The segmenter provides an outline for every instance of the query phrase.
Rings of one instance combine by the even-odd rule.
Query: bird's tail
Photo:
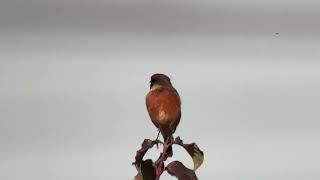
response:
[[[169,141],[173,141],[173,136],[171,135],[167,136],[164,136],[164,143],[167,143],[165,144],[170,143],[172,143]],[[172,145],[170,145],[167,150],[167,153],[169,157],[172,157],[173,155]]]

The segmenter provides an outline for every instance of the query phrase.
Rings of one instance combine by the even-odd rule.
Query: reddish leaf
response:
[[[136,161],[132,164],[136,166],[137,170],[139,170],[144,156],[149,149],[153,147],[157,142],[158,141],[153,141],[149,139],[145,139],[143,143],[142,144],[141,149],[139,149],[136,153],[135,160]]]
[[[197,180],[197,179],[196,175],[194,171],[185,167],[181,162],[177,161],[173,161],[167,165],[166,169],[169,174],[178,178],[178,180]]]

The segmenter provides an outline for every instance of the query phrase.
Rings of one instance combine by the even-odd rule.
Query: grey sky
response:
[[[11,180],[38,180],[42,179],[69,180],[131,179],[137,173],[131,164],[137,149],[144,138],[155,138],[156,131],[146,112],[144,98],[148,90],[149,75],[158,72],[167,73],[182,96],[183,108],[182,119],[176,133],[187,142],[196,142],[205,151],[205,162],[198,172],[199,179],[250,180],[319,179],[320,144],[319,140],[320,70],[319,3],[315,1],[294,2],[288,1],[200,1],[194,2],[170,1],[139,1],[139,3],[94,1],[27,1],[0,2],[0,179]],[[183,150],[174,148],[174,159],[182,160],[189,167],[193,166],[191,160]],[[157,150],[152,150],[147,157],[157,157]],[[167,175],[163,179],[174,179]]]
[[[151,34],[158,33],[166,35],[170,34],[189,35],[239,34],[246,35],[261,35],[278,33],[295,36],[300,35],[319,36],[320,28],[320,23],[318,22],[320,3],[316,1],[224,1],[197,1],[197,3],[192,2],[174,1],[103,1],[56,1],[10,1],[6,2],[1,2],[0,13],[0,31],[7,32],[34,32],[43,33],[47,32],[56,33],[66,32],[75,33],[99,33],[110,32],[119,33],[121,32],[139,34]]]

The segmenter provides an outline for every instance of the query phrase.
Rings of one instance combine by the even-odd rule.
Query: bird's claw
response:
[[[163,144],[163,142],[158,139],[154,140],[154,141],[157,147],[157,150],[159,148],[159,144]]]

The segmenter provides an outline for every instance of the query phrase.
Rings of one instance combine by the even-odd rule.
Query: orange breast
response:
[[[169,125],[175,122],[173,121],[179,121],[180,119],[180,98],[177,92],[173,89],[174,90],[168,89],[157,89],[149,92],[146,97],[146,103],[149,114],[151,119],[155,125],[159,128],[162,126],[171,126]]]

